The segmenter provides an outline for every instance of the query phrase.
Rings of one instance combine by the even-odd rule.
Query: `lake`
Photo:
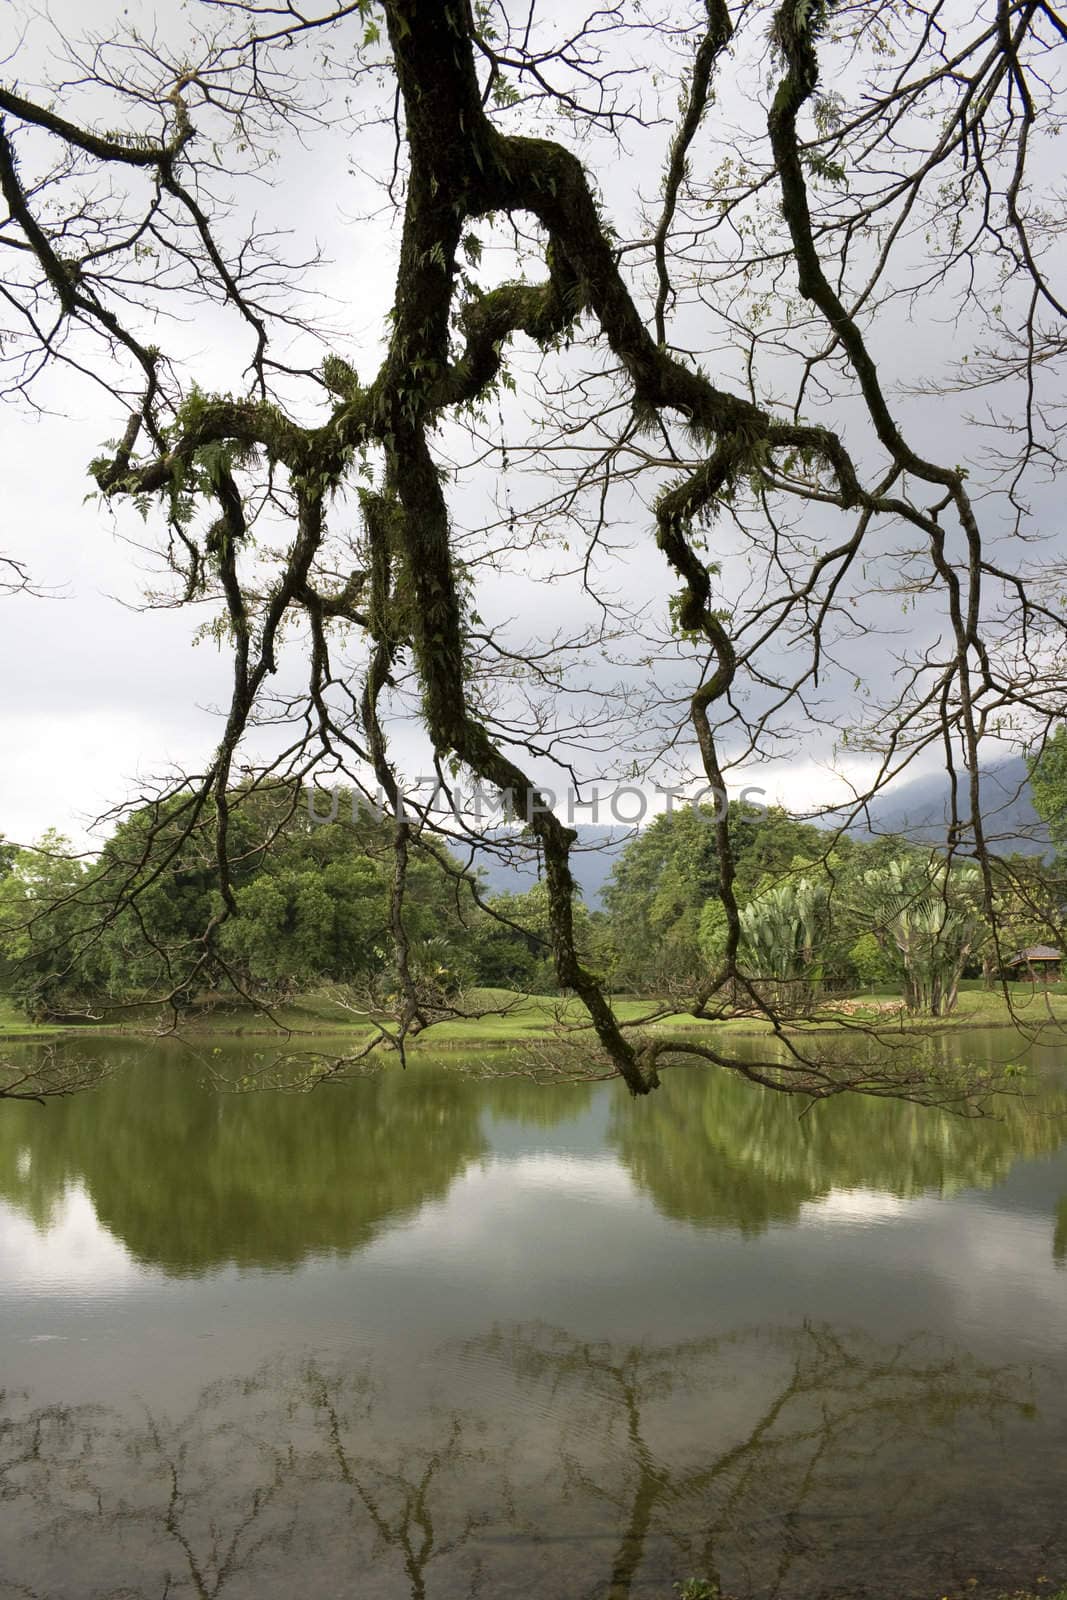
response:
[[[846,1098],[810,1109],[715,1069],[675,1069],[652,1098],[635,1104],[616,1083],[539,1086],[521,1077],[474,1080],[448,1066],[420,1065],[305,1094],[224,1092],[181,1045],[99,1041],[78,1046],[114,1058],[114,1074],[96,1090],[44,1106],[0,1103],[0,1594],[13,1600],[273,1600],[296,1595],[377,1600],[673,1598],[673,1582],[702,1575],[733,1596],[893,1598],[988,1592],[1067,1572],[1067,1057],[1062,1046],[1034,1052],[1033,1098],[1004,1101],[998,1117],[976,1122],[873,1099]],[[985,1061],[1019,1052],[1013,1034],[956,1035],[937,1046]],[[252,1045],[233,1043],[211,1065],[237,1075],[253,1060]]]

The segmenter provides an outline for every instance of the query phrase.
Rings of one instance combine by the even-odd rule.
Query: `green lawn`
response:
[[[1056,990],[1034,992],[1022,986],[1012,992],[1011,1011],[1001,991],[972,990],[960,993],[955,1011],[947,1017],[913,1019],[882,1009],[899,1001],[899,995],[887,994],[858,997],[851,1005],[845,1021],[881,1022],[886,1027],[919,1026],[925,1029],[947,1030],[971,1027],[1010,1026],[1015,1019],[1025,1025],[1067,1023],[1067,993]],[[562,1001],[556,997],[515,997],[507,991],[479,991],[469,998],[469,1003],[493,1009],[495,1013],[434,1026],[431,1037],[437,1043],[480,1043],[525,1042],[567,1023],[588,1026],[587,1016],[578,1000]],[[697,1031],[767,1033],[771,1025],[755,1017],[737,1017],[722,1023],[703,1022],[686,1013],[674,1013],[650,1024],[657,1031]],[[659,1008],[655,1001],[621,997],[614,1002],[619,1019],[627,1024],[655,1014]],[[835,1029],[843,1025],[840,1013],[835,1017],[833,1000],[826,1002],[826,1021],[800,1024],[805,1029]],[[292,1008],[293,1025],[308,1027],[313,1011],[305,1011],[303,1023],[297,1023],[298,1008]]]
[[[1025,1025],[1055,1022],[1067,1023],[1067,990],[1061,985],[1033,988],[1028,985],[1009,985],[1010,1010],[1002,989],[990,991],[980,987],[961,988],[955,1009],[947,1017],[910,1019],[926,1028],[952,1028],[1006,1025],[1017,1019]],[[855,1015],[866,1021],[878,1015],[874,1005],[865,1008],[864,1001],[884,1004],[899,1000],[899,996],[887,992],[874,995],[857,997]]]
[[[832,1030],[846,1023],[878,1022],[886,1028],[919,1026],[925,1031],[1012,1025],[1015,1020],[1026,1026],[1067,1024],[1067,993],[1062,986],[1035,991],[1021,984],[1011,990],[1014,1017],[1001,992],[972,987],[961,991],[956,1009],[949,1017],[910,1019],[889,1009],[900,997],[887,993],[855,997],[835,1015],[835,999],[825,1002],[825,1020],[797,1025],[806,1030]],[[585,1012],[579,1001],[548,996],[516,996],[509,991],[485,989],[468,994],[465,1004],[476,1014],[439,1024],[415,1048],[425,1049],[499,1046],[528,1042],[567,1026],[591,1032]],[[276,1035],[286,1032],[351,1042],[367,1036],[367,1019],[324,992],[310,994],[265,1014],[245,1005],[223,1003],[183,1020],[182,1035]],[[761,1018],[739,1017],[720,1023],[707,1023],[684,1013],[660,1017],[650,1025],[657,1030],[760,1034],[770,1028]],[[156,1030],[164,1016],[156,1006],[144,1006],[122,1011],[106,1022],[88,1025],[103,1033]],[[42,1027],[27,1021],[11,1003],[0,1000],[0,1038],[43,1037],[69,1028]],[[656,1002],[623,996],[614,1002],[619,1019],[629,1024],[656,1014]]]
[[[20,1010],[8,1001],[0,997],[0,1039],[8,1038],[12,1039],[44,1037],[55,1034],[58,1030],[55,1026],[47,1027],[30,1022]]]
[[[507,990],[484,989],[470,992],[463,1003],[475,1014],[435,1025],[426,1040],[426,1047],[520,1043],[552,1032],[559,1024],[588,1027],[588,1018],[579,1001],[551,996],[518,996]],[[266,1035],[286,1030],[334,1039],[367,1034],[367,1016],[349,1009],[325,993],[313,993],[264,1013],[245,1005],[224,1003],[183,1020],[181,1032],[192,1035]],[[106,1024],[92,1025],[101,1032],[136,1031],[157,1027],[163,1015],[159,1008],[146,1006],[123,1011]],[[640,1019],[657,1011],[656,1002],[624,999],[617,1002],[617,1012],[624,1021]],[[680,1025],[698,1026],[692,1017],[676,1019]]]

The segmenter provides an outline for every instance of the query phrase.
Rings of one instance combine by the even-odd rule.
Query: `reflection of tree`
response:
[[[455,1508],[456,1480],[486,1459],[485,1452],[467,1447],[464,1420],[458,1413],[428,1413],[427,1421],[438,1421],[440,1430],[432,1443],[416,1443],[396,1465],[359,1453],[367,1415],[351,1414],[345,1384],[311,1372],[312,1401],[328,1438],[333,1467],[367,1516],[376,1536],[378,1557],[388,1550],[400,1557],[411,1600],[425,1600],[429,1570],[465,1548],[476,1533],[494,1520],[488,1502]],[[453,1501],[453,1515],[449,1523],[447,1507]],[[476,1582],[477,1563],[470,1577]]]
[[[1028,1100],[1004,1098],[988,1118],[972,1119],[898,1102],[849,1095],[815,1105],[802,1117],[790,1100],[723,1072],[665,1075],[653,1117],[641,1116],[631,1102],[616,1101],[611,1138],[635,1178],[669,1217],[756,1232],[775,1220],[792,1220],[803,1203],[825,1196],[832,1188],[870,1188],[901,1197],[992,1185],[1003,1179],[1017,1159],[1057,1150],[1067,1136],[1067,1095],[1046,1090],[1037,1108]]]
[[[135,1418],[96,1407],[28,1409],[8,1396],[0,1429],[0,1506],[4,1506],[9,1534],[0,1564],[0,1589],[27,1574],[18,1591],[29,1600],[63,1600],[67,1594],[217,1600],[229,1593],[292,1593],[311,1576],[310,1592],[375,1593],[369,1574],[378,1571],[387,1592],[425,1600],[430,1569],[463,1561],[465,1548],[477,1530],[501,1514],[503,1474],[499,1457],[492,1462],[495,1485],[475,1476],[487,1453],[465,1442],[469,1421],[457,1411],[431,1408],[420,1418],[420,1437],[403,1443],[374,1431],[374,1392],[364,1374],[332,1373],[314,1366],[296,1370],[275,1367],[206,1388],[188,1414],[174,1421],[152,1411]],[[478,1558],[467,1563],[464,1594],[478,1587]],[[109,1578],[96,1587],[98,1569]],[[397,1557],[403,1572],[397,1589]]]
[[[136,1257],[176,1274],[197,1273],[231,1262],[244,1266],[288,1266],[315,1252],[355,1250],[370,1241],[383,1225],[442,1195],[459,1172],[484,1151],[478,1098],[465,1083],[438,1073],[413,1081],[414,1074],[388,1073],[313,1095],[220,1094],[199,1087],[194,1071],[156,1060],[117,1074],[90,1095],[41,1107],[10,1104],[0,1119],[0,1195],[45,1227],[67,1188],[82,1183],[100,1220]]]
[[[387,1373],[321,1364],[271,1366],[205,1390],[187,1416],[123,1415],[100,1408],[31,1408],[9,1398],[0,1435],[0,1504],[6,1527],[0,1586],[39,1600],[111,1596],[219,1600],[254,1594],[358,1593],[362,1600],[430,1600],[518,1592],[622,1599],[691,1571],[722,1578],[725,1587],[783,1594],[818,1561],[826,1574],[861,1527],[866,1560],[895,1549],[902,1529],[970,1486],[944,1469],[978,1423],[993,1431],[1030,1411],[1025,1379],[913,1341],[892,1347],[820,1327],[653,1347],[586,1342],[550,1327],[510,1327],[457,1352],[437,1351],[437,1395],[414,1407],[382,1386]],[[1008,1563],[1015,1557],[1002,1530],[991,1529]],[[607,1550],[592,1536],[600,1526],[610,1535]]]
[[[467,1080],[478,1093],[483,1107],[497,1118],[512,1120],[525,1126],[546,1129],[577,1118],[590,1109],[596,1087],[590,1082],[553,1084],[538,1082],[528,1078],[514,1075],[514,1057],[502,1061],[501,1066],[508,1076],[471,1078]]]
[[[18,1570],[44,1579],[40,1587],[25,1585],[25,1595],[102,1594],[129,1597],[190,1595],[205,1600],[224,1595],[238,1575],[277,1556],[292,1543],[295,1507],[283,1499],[293,1461],[285,1438],[258,1435],[247,1404],[255,1383],[210,1385],[190,1414],[173,1424],[151,1413],[129,1418],[99,1407],[53,1408],[20,1416],[14,1401],[0,1442],[5,1464],[21,1455],[8,1498],[22,1500]],[[8,1578],[15,1569],[0,1559],[0,1577]]]
[[[1030,1411],[1024,1378],[912,1341],[892,1347],[818,1328],[653,1347],[591,1343],[545,1326],[513,1326],[462,1350],[459,1369],[444,1349],[438,1397],[411,1409],[367,1370],[281,1365],[207,1388],[184,1418],[56,1406],[35,1410],[10,1397],[0,1432],[0,1511],[7,1525],[0,1583],[17,1578],[25,1595],[226,1600],[227,1595],[345,1592],[417,1600],[508,1591],[522,1562],[523,1590],[618,1600],[696,1570],[732,1588],[782,1595],[818,1561],[824,1570],[838,1559],[834,1541],[862,1526],[865,1546],[885,1558],[899,1529],[953,1493],[945,1467],[977,1421],[994,1429]],[[537,1469],[528,1469],[511,1433],[522,1421]],[[497,1380],[456,1393],[456,1371],[489,1376]],[[609,1533],[608,1550],[590,1536],[600,1525]]]
[[[1059,1201],[1056,1214],[1053,1243],[1053,1256],[1057,1266],[1067,1266],[1067,1195],[1063,1195]]]
[[[546,1126],[578,1113],[589,1103],[590,1086],[555,1092],[515,1079],[477,1084],[446,1070],[412,1067],[405,1073],[393,1070],[306,1096],[263,1092],[228,1094],[203,1086],[197,1065],[184,1066],[170,1054],[145,1060],[144,1046],[111,1044],[100,1055],[110,1075],[92,1094],[47,1106],[5,1104],[0,1122],[0,1196],[46,1228],[65,1192],[76,1183],[86,1188],[100,1221],[139,1258],[175,1274],[198,1273],[231,1262],[244,1266],[289,1266],[318,1251],[352,1251],[368,1243],[384,1225],[443,1195],[463,1167],[483,1154],[482,1111]],[[219,1079],[255,1069],[255,1047],[231,1047],[214,1061]]]
[[[989,1425],[1034,1414],[1024,1387],[1009,1369],[983,1367],[914,1339],[884,1347],[863,1336],[808,1326],[796,1332],[695,1341],[668,1347],[622,1347],[582,1341],[553,1328],[521,1328],[493,1336],[487,1345],[529,1381],[548,1386],[569,1408],[561,1449],[567,1486],[609,1506],[618,1532],[614,1558],[594,1593],[608,1600],[629,1600],[653,1544],[669,1547],[673,1571],[699,1572],[726,1590],[738,1583],[775,1596],[784,1590],[793,1567],[811,1556],[815,1541],[800,1532],[805,1519],[832,1528],[835,1519],[870,1515],[890,1529],[913,1513],[915,1493],[939,1499],[931,1459],[950,1455],[957,1433],[976,1421]],[[682,1396],[700,1411],[700,1423],[681,1444],[682,1463],[669,1463],[650,1440],[660,1411]],[[763,1381],[739,1404],[732,1390],[753,1356],[760,1361]],[[878,1474],[875,1501],[862,1498],[873,1464]],[[901,1457],[910,1464],[904,1473],[893,1470]]]
[[[464,1167],[484,1154],[483,1113],[544,1127],[585,1112],[597,1091],[589,1085],[548,1087],[513,1078],[474,1082],[445,1068],[414,1066],[306,1095],[221,1093],[200,1086],[199,1069],[139,1044],[107,1044],[106,1059],[115,1070],[93,1094],[41,1106],[5,1104],[0,1122],[0,1195],[45,1228],[67,1189],[83,1185],[101,1221],[140,1259],[177,1274],[202,1272],[231,1262],[243,1266],[289,1266],[316,1252],[358,1250],[390,1222],[443,1195]],[[620,1096],[612,1096],[611,1139],[637,1181],[671,1217],[756,1231],[774,1220],[793,1220],[802,1205],[836,1187],[866,1187],[902,1196],[996,1183],[1018,1158],[1054,1150],[1064,1139],[1067,1096],[1047,1090],[1041,1102],[1004,1099],[993,1118],[971,1120],[897,1102],[850,1096],[815,1106],[800,1118],[794,1103],[728,1073],[667,1074],[652,1114]],[[217,1065],[237,1078],[255,1068],[256,1046],[230,1047]]]

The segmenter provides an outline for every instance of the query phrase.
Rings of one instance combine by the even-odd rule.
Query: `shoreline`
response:
[[[176,1030],[161,1030],[151,1024],[62,1023],[0,1030],[0,1044],[54,1044],[64,1039],[159,1040],[199,1043],[215,1038],[272,1040],[282,1045],[294,1042],[364,1045],[368,1038],[362,1025],[332,1026],[326,1021],[310,1026],[256,1026],[252,1021],[230,1020],[210,1021],[200,1018]],[[1039,1017],[974,1014],[955,1014],[946,1018],[886,1018],[854,1016],[847,1022],[831,1018],[782,1027],[786,1037],[803,1037],[814,1034],[839,1037],[857,1033],[866,1036],[923,1038],[979,1031],[1015,1031],[1025,1035],[1062,1031],[1067,1037],[1067,1016],[1043,1011]],[[591,1023],[561,1035],[549,1023],[532,1025],[509,1033],[479,1030],[480,1018],[471,1018],[470,1032],[442,1031],[466,1029],[465,1023],[453,1020],[407,1041],[409,1053],[470,1051],[478,1053],[593,1035]],[[740,1038],[774,1037],[774,1030],[763,1019],[751,1017],[710,1021],[679,1019],[649,1024],[648,1033]]]

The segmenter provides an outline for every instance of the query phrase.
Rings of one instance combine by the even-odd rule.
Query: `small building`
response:
[[[1006,963],[1007,972],[1016,981],[1026,981],[1032,983],[1051,983],[1059,980],[1062,972],[1062,955],[1058,949],[1045,945],[1037,945],[1023,950]]]

